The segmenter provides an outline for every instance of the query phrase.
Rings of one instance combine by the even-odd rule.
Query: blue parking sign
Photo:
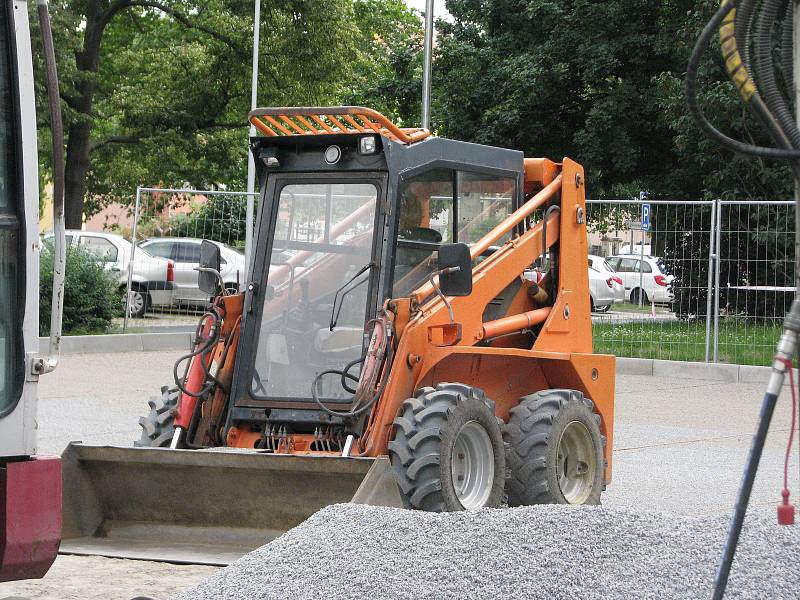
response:
[[[641,204],[641,231],[650,231],[650,204]]]

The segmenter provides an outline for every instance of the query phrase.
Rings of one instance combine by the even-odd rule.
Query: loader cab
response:
[[[387,299],[408,296],[437,269],[436,253],[443,244],[475,241],[519,206],[521,200],[523,153],[433,137],[410,144],[369,132],[357,134],[285,135],[252,138],[251,147],[257,166],[262,191],[239,352],[246,359],[237,361],[227,426],[246,423],[253,429],[272,426],[288,427],[290,431],[312,431],[322,425],[342,425],[357,432],[362,421],[344,419],[322,411],[311,395],[311,384],[322,371],[346,369],[348,375],[323,378],[317,391],[325,405],[335,410],[348,410],[369,339],[370,323]]]

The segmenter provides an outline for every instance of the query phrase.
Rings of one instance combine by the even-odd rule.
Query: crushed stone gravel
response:
[[[708,599],[728,522],[725,516],[687,517],[600,507],[570,507],[550,505],[441,514],[350,504],[328,506],[286,534],[206,578],[197,586],[173,597],[173,600],[247,600],[282,598],[452,598],[631,599]],[[800,526],[778,527],[774,511],[756,511],[748,513],[725,599],[796,599],[800,593]]]

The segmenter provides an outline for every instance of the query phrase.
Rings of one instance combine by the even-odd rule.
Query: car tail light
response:
[[[623,285],[623,283],[622,279],[618,276],[615,275],[610,278],[619,285]]]
[[[664,275],[656,275],[654,279],[656,284],[664,287],[668,286],[668,283]]]
[[[169,282],[173,282],[174,280],[174,265],[173,261],[169,260],[168,259],[167,272],[167,281]]]
[[[606,281],[607,285],[609,288],[613,288],[613,281],[614,281],[613,277],[609,277]]]

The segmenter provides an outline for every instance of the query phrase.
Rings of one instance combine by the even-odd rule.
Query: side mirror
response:
[[[444,296],[469,296],[472,291],[472,261],[469,248],[465,243],[445,244],[438,249],[439,286]]]
[[[221,257],[220,248],[215,244],[207,240],[203,240],[201,244],[198,280],[198,285],[199,289],[208,294],[212,295],[216,294],[219,288]]]

